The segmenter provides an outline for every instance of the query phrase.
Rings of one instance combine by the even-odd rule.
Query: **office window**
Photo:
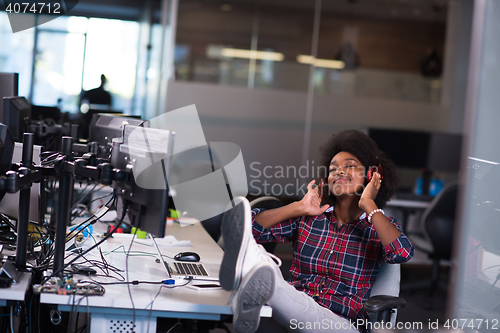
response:
[[[31,80],[31,73],[33,57],[34,33],[32,29],[14,34],[12,32],[8,17],[6,12],[0,12],[0,72],[12,72],[19,73],[19,94],[22,96],[29,96]],[[35,19],[35,15],[25,15],[31,19]]]
[[[86,48],[83,78],[83,89],[88,90],[100,86],[100,75],[105,74],[108,79],[107,87],[112,96],[112,108],[129,114],[132,109],[132,101],[134,93],[138,51],[139,29],[139,23],[130,21],[90,18],[88,25]]]
[[[37,48],[35,58],[33,90],[31,100],[34,105],[51,106],[61,105],[65,111],[76,112],[81,88],[85,42],[85,37],[87,18],[71,17],[59,17],[59,18],[41,25],[37,29]]]
[[[87,90],[98,87],[100,83],[100,75],[105,74],[108,79],[107,88],[112,95],[113,103],[112,108],[131,114],[135,85],[139,32],[139,23],[132,21],[116,20],[70,16],[62,16],[32,29],[13,34],[6,13],[0,12],[0,71],[19,73],[19,94],[28,97],[34,105],[53,106],[59,105],[64,112],[79,112],[79,99],[82,89]],[[34,50],[35,36],[37,40],[37,51]],[[35,20],[36,16],[30,15]]]

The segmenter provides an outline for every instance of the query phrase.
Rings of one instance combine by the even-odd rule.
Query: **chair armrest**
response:
[[[377,322],[391,322],[391,313],[396,312],[392,309],[406,307],[406,302],[403,298],[394,296],[384,295],[377,295],[369,298],[365,303],[363,307],[364,311],[378,313],[377,318]]]
[[[406,306],[406,302],[404,298],[400,297],[384,295],[377,295],[369,298],[364,304],[363,309],[368,312],[379,312],[387,309],[402,308]]]

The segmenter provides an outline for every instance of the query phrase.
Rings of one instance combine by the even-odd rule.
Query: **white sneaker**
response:
[[[225,213],[222,223],[222,235],[224,239],[225,248],[219,276],[220,283],[223,289],[230,291],[237,289],[241,279],[258,264],[266,262],[281,266],[281,260],[275,256],[267,252],[262,245],[257,244],[253,237],[252,232],[251,210],[250,205],[247,199],[243,197],[238,197],[234,199],[235,207]]]
[[[251,271],[244,277],[240,286],[236,292],[232,303],[233,321],[233,326],[238,333],[253,333],[258,329],[260,321],[260,311],[262,306],[270,299],[274,292],[274,269],[269,262],[263,262],[253,267]]]

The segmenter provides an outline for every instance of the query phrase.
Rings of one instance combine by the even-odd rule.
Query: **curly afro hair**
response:
[[[397,169],[395,165],[378,147],[375,141],[362,132],[355,130],[347,130],[333,135],[329,141],[320,148],[321,154],[321,158],[320,162],[322,173],[321,177],[325,179],[328,178],[328,172],[331,159],[340,152],[347,152],[355,156],[368,171],[371,166],[377,166],[380,162],[383,172],[383,180],[379,191],[374,201],[379,208],[383,208],[394,193],[398,184]],[[324,191],[323,202],[332,205],[335,203],[335,197],[328,191]],[[365,179],[365,185],[369,182]]]

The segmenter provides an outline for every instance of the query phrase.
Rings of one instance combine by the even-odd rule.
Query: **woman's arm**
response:
[[[294,202],[288,205],[274,209],[266,210],[261,212],[254,217],[257,223],[265,228],[269,228],[279,223],[288,219],[309,215],[319,215],[326,211],[329,207],[329,205],[320,206],[321,204],[321,198],[317,186],[313,188],[315,181],[313,180],[307,186],[308,191],[304,197],[299,201]]]
[[[381,242],[384,247],[393,242],[402,234],[382,213],[375,213],[372,217],[371,222],[373,225]],[[367,215],[378,208],[374,201],[380,187],[381,181],[381,177],[379,173],[375,173],[371,181],[367,185],[362,194],[358,205]]]

